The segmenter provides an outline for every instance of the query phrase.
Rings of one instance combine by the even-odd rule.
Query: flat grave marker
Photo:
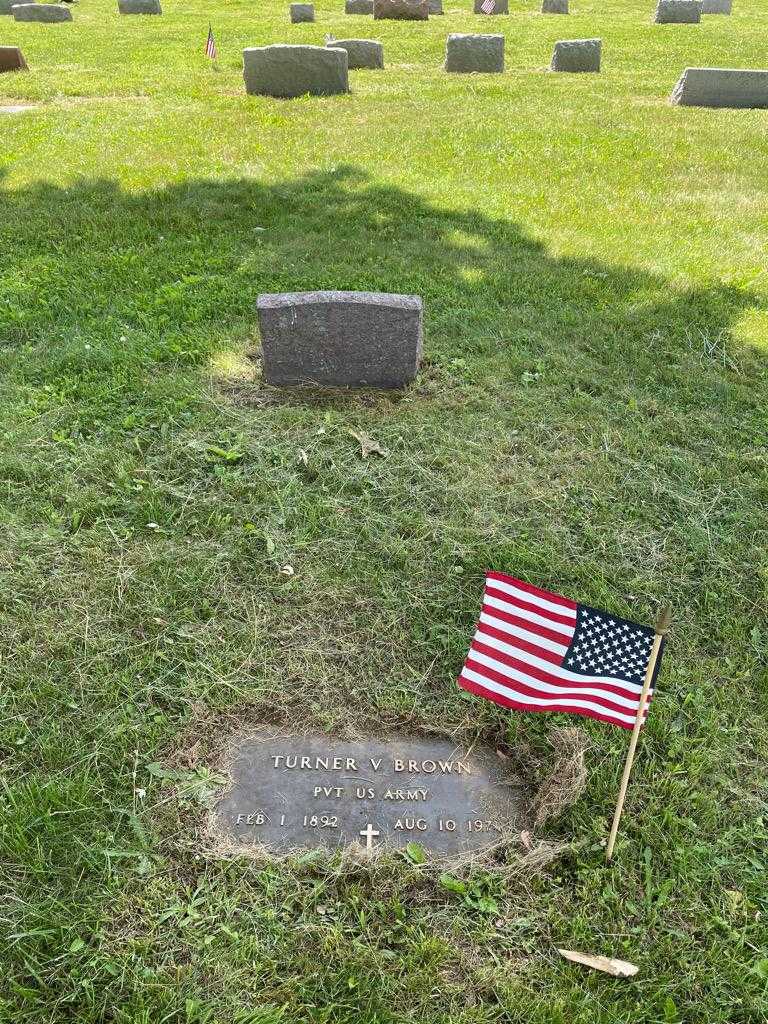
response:
[[[367,849],[401,849],[415,841],[434,853],[450,856],[482,850],[525,828],[525,791],[491,747],[458,745],[452,740],[394,737],[382,738],[367,736],[352,740],[339,740],[324,734],[304,735],[288,732],[262,730],[255,735],[233,741],[227,756],[233,785],[219,799],[212,812],[212,824],[217,834],[234,848],[263,846],[278,853],[310,848],[333,849],[357,844]]]

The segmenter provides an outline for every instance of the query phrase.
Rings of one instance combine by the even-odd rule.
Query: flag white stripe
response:
[[[468,680],[488,690],[521,704],[546,709],[553,704],[557,704],[566,709],[580,709],[592,711],[604,717],[630,725],[634,723],[636,715],[626,715],[616,712],[587,700],[578,700],[570,698],[533,698],[506,687],[465,667],[462,672],[462,676]]]
[[[642,690],[642,685],[631,683],[621,679],[601,675],[598,679],[589,676],[571,672],[544,659],[539,658],[529,652],[507,643],[478,630],[475,635],[475,640],[503,653],[524,661],[551,674],[555,674],[561,677],[566,681],[583,682],[589,682],[598,686],[602,683],[612,684],[631,694],[640,694]],[[481,614],[479,621],[483,622],[491,617]],[[496,626],[497,620],[493,620],[490,624]],[[507,667],[505,671],[512,671]]]
[[[545,611],[550,611],[562,616],[567,616],[572,618],[575,626],[577,615],[576,610],[554,603],[523,590],[503,581],[493,578],[489,578],[485,587],[491,587],[519,600],[535,605]]]
[[[566,683],[559,685],[545,682],[496,660],[472,647],[469,654],[470,659],[487,667],[510,679],[515,680],[531,688],[535,688],[544,694],[562,695],[564,691],[569,691]],[[588,687],[579,687],[579,694],[585,697],[599,697],[626,708],[636,713],[639,700],[621,696],[595,685]],[[586,679],[578,682],[594,682]]]
[[[508,623],[486,612],[480,612],[480,622],[493,627],[509,635],[511,639],[517,638],[537,646],[541,649],[563,656],[568,648],[568,644],[559,644],[544,637]],[[524,657],[532,657],[526,653]]]
[[[546,617],[522,608],[486,593],[483,602],[494,608],[508,613],[535,623],[560,634],[570,643],[575,631],[575,625],[570,627],[561,623],[557,623]]]

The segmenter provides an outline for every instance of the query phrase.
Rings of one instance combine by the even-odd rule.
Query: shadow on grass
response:
[[[418,293],[425,300],[428,361],[483,364],[484,375],[515,379],[542,358],[553,361],[566,378],[591,390],[655,378],[658,387],[689,385],[691,360],[727,368],[734,357],[732,327],[746,309],[762,305],[757,295],[719,283],[693,290],[673,289],[666,280],[635,269],[604,264],[594,259],[554,258],[516,224],[477,212],[442,209],[394,186],[371,182],[362,172],[349,166],[270,184],[252,180],[193,180],[147,192],[127,192],[109,180],[85,180],[66,188],[45,184],[0,193],[0,238],[6,258],[0,268],[0,362],[13,361],[13,350],[24,350],[14,370],[30,383],[95,371],[131,378],[130,367],[146,371],[159,364],[202,365],[217,351],[243,348],[253,336],[258,292],[334,288]],[[663,369],[683,356],[683,376],[675,382]]]

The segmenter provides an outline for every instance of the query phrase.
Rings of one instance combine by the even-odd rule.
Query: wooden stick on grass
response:
[[[656,626],[656,631],[639,703],[638,711],[633,728],[609,838],[606,850],[606,861],[610,862],[613,852],[635,754],[639,734],[645,712],[648,693],[653,679],[656,663],[663,638],[670,628],[671,616],[670,608],[665,606],[660,611]]]

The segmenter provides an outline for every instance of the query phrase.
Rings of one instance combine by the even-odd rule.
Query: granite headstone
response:
[[[347,51],[341,48],[306,45],[273,44],[268,46],[247,48],[243,53],[245,89],[248,94],[270,96],[278,98],[292,98],[304,95],[331,95],[349,92]]]
[[[671,98],[671,103],[677,105],[735,109],[768,108],[768,70],[762,70],[714,68],[686,68],[674,89]]]
[[[384,293],[337,291],[261,294],[257,304],[263,356],[264,379],[269,383],[285,386],[304,384],[343,387],[401,388],[413,380],[420,364],[423,342],[423,309],[421,299],[415,296]]]
[[[445,71],[453,73],[501,73],[504,69],[504,47],[505,39],[503,35],[480,34],[463,34],[453,33],[448,35],[446,45]]]

